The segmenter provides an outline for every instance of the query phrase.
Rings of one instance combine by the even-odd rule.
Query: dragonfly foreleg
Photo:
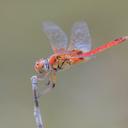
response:
[[[39,74],[38,76],[37,74],[37,79],[38,83],[43,80],[47,80],[46,84],[46,88],[44,88],[43,92],[42,90],[41,92],[39,88],[39,93],[40,95],[39,96],[47,94],[49,92],[55,87],[56,83],[56,73],[53,71],[52,71],[48,73],[43,76]]]

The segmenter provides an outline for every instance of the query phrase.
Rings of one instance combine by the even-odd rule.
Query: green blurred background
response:
[[[0,128],[36,128],[33,113],[33,105],[32,98],[30,77],[35,74],[33,66],[37,58],[46,57],[52,53],[47,39],[45,35],[41,30],[41,21],[50,20],[55,22],[62,27],[69,37],[72,24],[76,21],[82,20],[86,20],[89,26],[92,37],[93,47],[98,46],[121,36],[128,34],[128,0],[53,0],[0,0]],[[67,71],[58,73],[58,79],[56,88],[50,93],[40,99],[41,105],[41,109],[47,128],[128,128],[128,62],[128,41],[125,43],[110,49],[101,54],[97,55],[97,58],[85,64],[80,64]]]

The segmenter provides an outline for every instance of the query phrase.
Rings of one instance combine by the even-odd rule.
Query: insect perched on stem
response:
[[[71,37],[68,45],[68,40],[66,35],[61,28],[52,22],[44,22],[42,26],[43,26],[43,30],[46,34],[52,47],[53,53],[49,58],[44,59],[42,58],[36,61],[34,68],[37,73],[36,77],[37,79],[37,81],[43,80],[47,78],[48,79],[47,84],[47,90],[44,90],[44,93],[46,93],[56,86],[56,73],[59,71],[64,70],[71,67],[73,65],[81,62],[85,62],[89,61],[92,57],[92,56],[105,50],[113,46],[115,46],[127,40],[128,40],[128,36],[121,37],[114,40],[96,48],[91,50],[92,47],[91,40],[88,27],[86,23],[87,22],[81,21],[80,22],[76,22],[73,26],[71,32]]]
[[[127,40],[128,40],[128,36],[126,36],[119,38],[116,39],[103,45],[91,50],[92,44],[91,45],[91,40],[87,24],[85,23],[87,22],[80,21],[82,22],[77,22],[73,25],[72,30],[71,39],[70,37],[69,46],[68,44],[68,40],[66,35],[59,26],[51,22],[44,22],[43,25],[43,30],[46,34],[50,42],[52,49],[54,53],[48,58],[44,59],[43,58],[36,61],[34,68],[38,75],[32,76],[31,80],[32,84],[32,88],[34,105],[34,115],[37,127],[38,128],[44,128],[44,123],[42,120],[39,104],[39,100],[40,92],[38,86],[39,81],[47,79],[47,87],[43,92],[43,94],[45,94],[55,87],[56,83],[56,73],[59,71],[64,70],[69,68],[73,65],[81,62],[85,62],[89,61],[92,57],[92,56],[105,50],[113,46],[115,46]]]

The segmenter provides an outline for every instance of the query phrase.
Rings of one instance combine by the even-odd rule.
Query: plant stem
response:
[[[37,127],[38,128],[45,128],[44,125],[43,121],[42,120],[41,111],[40,113],[39,99],[39,94],[38,85],[38,81],[37,76],[32,76],[31,80],[32,86],[33,99],[34,103],[34,115]]]

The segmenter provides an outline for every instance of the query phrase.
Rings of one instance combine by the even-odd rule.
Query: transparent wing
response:
[[[73,25],[72,29],[71,33],[72,32],[71,38],[69,46],[68,50],[69,48],[69,50],[76,49],[81,50],[85,52],[87,52],[91,50],[91,39],[88,27],[86,23],[87,22],[82,21],[81,22],[77,22]]]
[[[66,49],[67,47],[68,40],[66,35],[61,28],[52,22],[44,22],[42,23],[43,29],[43,30],[46,34],[50,42],[52,48],[55,53],[56,51],[62,49]]]

